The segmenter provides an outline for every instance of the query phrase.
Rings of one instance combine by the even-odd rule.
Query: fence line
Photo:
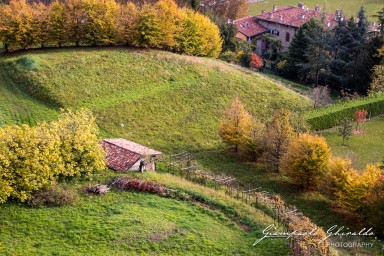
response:
[[[328,242],[324,241],[326,236],[325,232],[302,213],[297,211],[296,207],[291,205],[287,205],[280,196],[263,190],[261,187],[254,188],[246,184],[231,176],[220,174],[216,174],[205,172],[197,162],[194,156],[186,151],[168,156],[170,160],[166,161],[168,172],[181,177],[187,180],[218,190],[223,190],[225,194],[252,206],[262,210],[266,214],[270,215],[278,223],[274,223],[281,226],[289,233],[296,232],[307,232],[308,236],[291,236],[291,249],[294,255],[300,256],[313,255],[330,255],[330,250]],[[318,232],[310,232],[314,230]]]

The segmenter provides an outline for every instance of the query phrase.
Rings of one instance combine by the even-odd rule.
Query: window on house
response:
[[[290,34],[288,31],[286,34],[286,42],[289,42],[290,40]]]

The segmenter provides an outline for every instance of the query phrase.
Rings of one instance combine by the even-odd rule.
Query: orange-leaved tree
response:
[[[258,70],[259,69],[263,66],[263,62],[260,58],[256,53],[252,53],[251,56],[251,60],[250,64],[251,68]]]
[[[357,125],[356,126],[356,131],[360,125],[360,127],[366,122],[366,118],[368,114],[368,113],[369,112],[364,109],[360,110],[359,110],[355,112],[356,121]]]

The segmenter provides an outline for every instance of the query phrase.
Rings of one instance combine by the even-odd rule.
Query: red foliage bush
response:
[[[263,62],[257,54],[253,53],[251,55],[251,60],[250,64],[251,68],[258,69],[259,69],[263,66]]]
[[[122,177],[124,178],[117,178],[110,181],[109,185],[117,189],[122,190],[133,190],[145,192],[162,194],[167,192],[167,189],[163,184],[151,182],[143,180],[138,179],[134,179],[126,177]]]
[[[357,120],[357,125],[356,130],[358,127],[358,126],[366,122],[366,118],[368,114],[368,113],[369,112],[364,109],[360,110],[359,110],[355,112],[356,122]]]

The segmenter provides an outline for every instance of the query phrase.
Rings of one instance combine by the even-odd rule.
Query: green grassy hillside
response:
[[[256,239],[262,237],[261,229],[273,223],[272,219],[251,207],[226,196],[219,192],[190,183],[169,175],[152,173],[140,178],[160,181],[164,184],[171,185],[173,189],[187,189],[204,197],[208,197],[229,209],[235,209],[242,216],[254,221],[246,226],[241,224],[241,219],[235,220],[224,211],[207,205],[173,199],[146,193],[113,191],[103,196],[92,196],[81,193],[80,199],[73,205],[58,207],[47,207],[33,208],[14,203],[0,205],[1,230],[0,235],[0,255],[179,255],[183,254],[190,255],[287,255],[289,251],[289,244],[287,239],[267,239],[258,246],[252,246]],[[95,177],[93,182],[105,182],[115,175],[100,174]],[[79,190],[86,182],[73,182],[66,185],[74,190]]]
[[[16,81],[9,78],[5,73],[3,68],[0,68],[0,126],[7,124],[15,124],[27,123],[33,125],[39,121],[50,120],[57,116],[57,111],[47,106],[35,99],[34,99],[24,91],[20,89]]]
[[[95,113],[103,137],[123,137],[168,153],[191,149],[205,169],[214,172],[230,174],[251,185],[282,195],[286,202],[294,205],[326,230],[334,224],[350,226],[357,223],[332,211],[332,201],[315,192],[298,192],[297,188],[281,175],[271,174],[261,166],[237,158],[226,151],[217,133],[218,124],[222,111],[230,102],[233,97],[239,97],[253,114],[260,118],[267,118],[273,109],[283,107],[295,110],[303,110],[311,107],[309,100],[283,86],[281,81],[273,82],[269,76],[241,69],[220,61],[203,58],[184,56],[160,51],[117,48],[41,50],[4,56],[0,59],[0,101],[1,125],[8,123],[34,123],[56,118],[59,106],[74,108],[88,107]],[[9,254],[19,254],[24,249],[22,243],[28,243],[28,253],[32,255],[50,239],[67,241],[67,249],[80,255],[86,249],[94,253],[96,246],[92,239],[100,242],[100,252],[121,254],[127,247],[124,237],[130,240],[137,237],[139,241],[131,247],[132,253],[141,253],[139,249],[144,241],[150,247],[144,247],[143,253],[153,250],[158,254],[169,250],[175,254],[200,252],[202,256],[214,252],[218,254],[242,254],[270,255],[272,251],[284,256],[287,251],[285,240],[276,239],[276,245],[269,244],[257,249],[247,247],[249,242],[254,239],[255,233],[244,233],[223,217],[223,222],[218,221],[213,213],[202,214],[188,202],[176,202],[154,196],[142,196],[136,193],[123,195],[112,193],[106,199],[82,197],[77,205],[60,208],[34,210],[20,205],[9,204],[0,207],[0,217],[5,219],[7,233],[0,233],[1,249],[9,248]],[[146,220],[162,211],[162,219],[178,221],[185,224],[193,235],[190,244],[183,234],[173,234],[174,222],[158,228],[161,234],[171,234],[175,241],[154,242],[149,239],[151,233],[142,233],[134,227],[128,235],[120,226],[123,220],[127,220],[129,214],[136,215],[135,209],[141,206],[141,201],[146,203],[146,215],[141,217],[142,226],[150,228],[152,222]],[[196,220],[196,228],[188,213],[194,215],[193,219],[208,219],[223,230],[225,236],[214,237],[214,233],[204,231],[204,220]],[[49,217],[58,214],[65,216],[69,220],[53,222],[50,229],[44,224],[49,222]],[[220,251],[227,237],[239,244],[237,248]],[[106,237],[102,239],[102,227],[117,228],[117,233],[112,235],[106,231]],[[176,247],[176,241],[190,245],[190,250]],[[253,217],[261,226],[265,223],[259,214]],[[119,206],[125,211],[119,215],[122,219],[107,219],[122,211]],[[71,233],[55,233],[55,229],[59,230],[68,229]],[[87,216],[93,212],[98,221],[94,221]],[[354,252],[367,253],[366,248]],[[96,232],[96,238],[87,234]],[[27,228],[28,223],[37,223]],[[20,222],[23,226],[17,229]],[[18,239],[10,240],[12,236]],[[162,204],[155,204],[157,200]]]
[[[161,51],[117,49],[75,49],[37,51],[1,57],[0,62],[0,126],[13,123],[28,123],[32,125],[42,121],[56,119],[59,107],[90,108],[95,114],[103,137],[124,137],[168,153],[180,150],[194,150],[198,152],[222,150],[223,146],[217,134],[217,127],[222,111],[237,95],[254,115],[265,118],[274,108],[286,107],[298,111],[310,107],[308,99],[256,73],[237,68],[220,61],[179,55]],[[14,203],[0,205],[1,230],[0,237],[0,254],[19,255],[34,255],[42,253],[60,255],[96,255],[157,254],[178,255],[182,254],[217,255],[287,255],[290,249],[286,239],[270,239],[256,247],[251,246],[256,238],[262,236],[261,231],[272,220],[251,207],[237,203],[208,189],[196,186],[173,177],[159,175],[148,177],[173,186],[190,189],[224,202],[250,217],[257,224],[250,232],[244,230],[218,210],[211,210],[188,202],[178,201],[148,194],[121,192],[113,192],[103,197],[91,197],[83,195],[75,205],[56,208],[45,207],[34,209]],[[84,184],[71,184],[76,189]]]
[[[91,109],[97,117],[97,121],[105,136],[124,137],[165,151],[215,149],[222,146],[217,133],[218,121],[224,108],[228,105],[235,96],[239,97],[253,114],[260,117],[266,117],[274,109],[283,107],[298,110],[306,109],[310,104],[306,98],[255,73],[231,66],[221,61],[180,55],[159,51],[116,49],[111,50],[101,49],[39,51],[31,53],[4,58],[0,63],[11,81],[18,81],[18,88],[28,92],[46,105],[77,108],[85,107]],[[46,118],[51,118],[49,112]],[[43,112],[39,107],[38,112]]]
[[[369,19],[376,22],[376,18],[370,17],[382,8],[384,7],[384,4],[382,0],[351,0],[345,1],[323,0],[307,0],[302,2],[311,9],[314,9],[315,5],[319,5],[323,10],[324,6],[327,13],[334,13],[336,9],[340,9],[344,11],[345,15],[350,16],[356,17],[358,11],[361,6],[364,6]],[[271,11],[273,5],[277,5],[279,7],[292,5],[296,7],[299,1],[295,0],[266,0],[259,2],[250,4],[250,14],[255,15],[260,14],[262,10]]]

